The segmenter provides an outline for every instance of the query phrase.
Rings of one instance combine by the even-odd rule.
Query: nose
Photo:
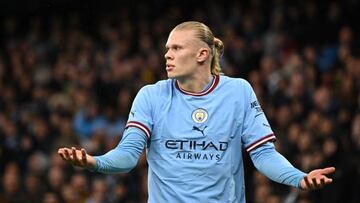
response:
[[[168,61],[168,59],[172,59],[172,57],[170,53],[170,50],[167,50],[164,56],[166,60],[167,59]]]

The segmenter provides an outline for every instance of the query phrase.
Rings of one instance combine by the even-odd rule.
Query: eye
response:
[[[165,53],[166,53],[170,50],[174,51],[178,51],[178,50],[182,49],[182,47],[178,45],[173,45],[169,47],[165,47]]]
[[[182,47],[178,45],[175,45],[171,48],[176,51],[177,51],[181,49]]]

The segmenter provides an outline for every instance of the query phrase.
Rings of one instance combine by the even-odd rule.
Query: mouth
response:
[[[175,66],[171,64],[166,64],[166,70],[168,71],[172,71]]]

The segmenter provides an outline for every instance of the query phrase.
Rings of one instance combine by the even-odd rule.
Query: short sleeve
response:
[[[126,129],[133,127],[137,128],[144,132],[147,137],[150,138],[152,129],[153,129],[153,115],[152,117],[153,105],[151,99],[151,94],[149,86],[145,86],[139,91],[134,100],[131,108],[126,126]]]
[[[259,146],[269,141],[275,141],[276,138],[263,111],[259,102],[258,101],[254,91],[250,84],[246,81],[244,81],[243,89],[244,93],[244,113],[242,133],[242,141],[247,152],[249,152]]]

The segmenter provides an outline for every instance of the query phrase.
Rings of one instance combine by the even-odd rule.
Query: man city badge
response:
[[[192,118],[194,122],[199,123],[204,123],[208,118],[208,113],[206,112],[207,111],[201,108],[198,109],[194,110],[192,114]]]

